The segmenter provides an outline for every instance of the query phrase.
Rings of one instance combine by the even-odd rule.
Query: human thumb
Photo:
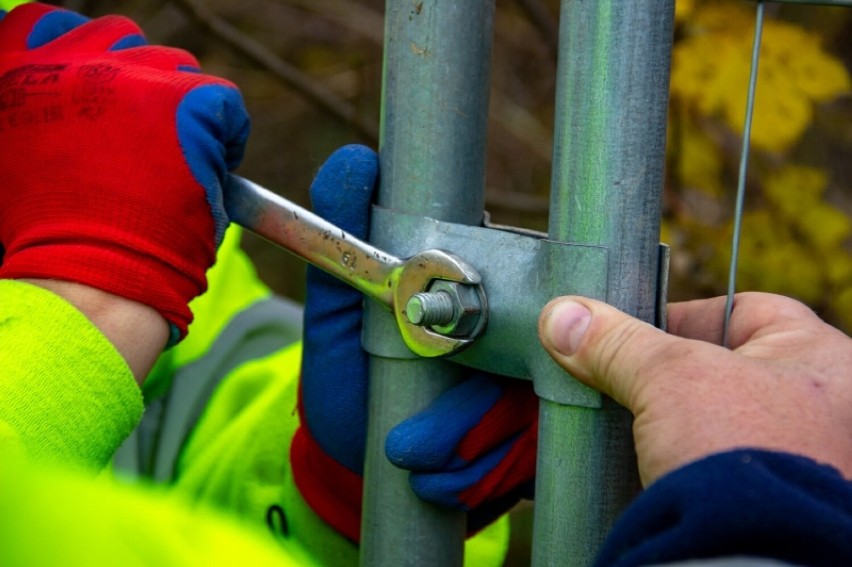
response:
[[[585,384],[608,395],[632,411],[638,389],[644,381],[653,377],[655,363],[665,364],[665,352],[672,342],[679,340],[605,303],[581,297],[572,296],[557,298],[546,305],[539,319],[539,337],[544,347],[554,360],[574,377]]]

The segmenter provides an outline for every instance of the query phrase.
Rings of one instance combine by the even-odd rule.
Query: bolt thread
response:
[[[413,295],[409,301],[406,308],[406,315],[410,322],[416,325],[421,326],[447,325],[453,321],[455,314],[455,310],[451,296],[447,293],[443,291],[435,292],[423,292]]]

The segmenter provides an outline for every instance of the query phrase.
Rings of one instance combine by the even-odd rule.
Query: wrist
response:
[[[215,247],[213,242],[190,231],[182,234],[168,228],[179,224],[164,218],[148,223],[150,230],[126,230],[129,221],[126,216],[115,215],[110,220],[100,219],[88,221],[77,227],[61,222],[44,222],[35,218],[23,229],[5,234],[6,253],[0,271],[0,278],[8,279],[73,282],[152,307],[176,329],[175,342],[183,337],[193,317],[187,303],[206,290],[206,269],[215,262]],[[44,195],[38,200],[44,210],[54,206],[66,212],[72,205]],[[2,219],[4,211],[0,207],[0,225],[5,230],[8,224]],[[24,215],[17,215],[16,220],[24,224]],[[207,218],[209,227],[212,231],[212,219]]]
[[[137,383],[141,385],[159,355],[165,346],[169,336],[169,327],[167,321],[154,309],[144,304],[83,284],[59,280],[20,278],[25,282],[44,288],[60,296],[70,303],[88,318],[98,328],[123,356],[134,375]]]
[[[328,455],[315,441],[303,424],[296,432],[291,445],[290,456],[294,482],[304,500],[318,516],[340,534],[356,544],[360,541],[362,497],[363,482],[361,477],[348,469]]]

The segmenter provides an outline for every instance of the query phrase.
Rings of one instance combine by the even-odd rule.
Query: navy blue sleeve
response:
[[[833,468],[800,456],[759,450],[737,450],[711,456],[681,468],[657,480],[628,507],[607,538],[596,562],[597,566],[622,567],[655,564],[682,560],[746,556],[768,558],[809,566],[852,565],[852,485]]]

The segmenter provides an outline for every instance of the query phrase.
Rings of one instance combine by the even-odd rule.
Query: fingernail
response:
[[[579,303],[569,300],[565,300],[554,305],[548,315],[543,329],[546,339],[558,352],[569,356],[574,354],[578,349],[591,321],[592,314],[586,307]]]

